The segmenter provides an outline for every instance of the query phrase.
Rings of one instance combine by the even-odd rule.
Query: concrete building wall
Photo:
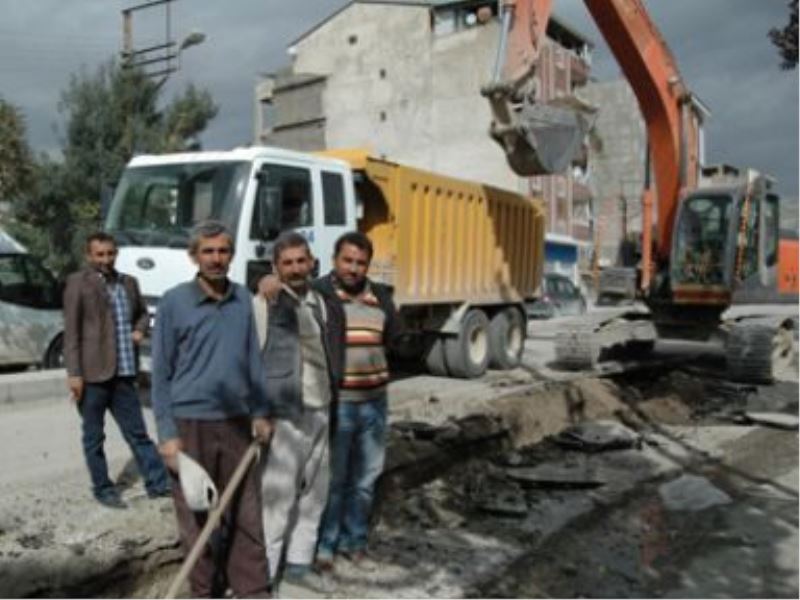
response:
[[[270,116],[268,129],[262,124],[258,138],[261,143],[303,151],[313,151],[325,148],[325,128],[326,122],[323,98],[326,85],[326,77],[286,73],[269,77],[267,81],[258,89],[260,105],[269,107]]]
[[[427,41],[423,18],[427,16],[426,9],[353,4],[300,41],[294,48],[294,71],[330,75],[322,101],[326,117],[325,143],[327,147],[367,147],[377,154],[403,161],[397,150],[417,141],[419,151],[424,154],[426,144],[419,140],[417,132],[430,126],[430,108],[427,104],[414,102],[415,98],[430,97],[430,80],[419,76],[429,71],[429,65],[417,63],[418,68],[409,68],[414,47]],[[382,19],[392,19],[391,33],[384,31],[388,29]],[[418,162],[425,162],[429,157],[418,155]]]
[[[572,236],[573,188],[571,174],[523,179],[511,172],[501,148],[487,135],[492,116],[488,101],[480,95],[480,88],[491,80],[500,31],[497,19],[465,26],[459,21],[442,27],[446,15],[425,6],[354,2],[300,38],[289,52],[293,56],[292,73],[326,76],[322,99],[324,139],[320,147],[366,147],[378,155],[418,167],[542,197],[548,209],[548,230],[555,234]],[[541,81],[542,101],[570,94],[574,85],[586,82],[588,67],[585,56],[568,51],[548,39],[542,52]],[[295,149],[308,149],[304,129],[279,128],[264,139]]]
[[[628,83],[622,79],[610,82],[590,83],[580,90],[579,97],[598,108],[595,130],[597,144],[590,144],[589,157],[590,173],[589,184],[593,197],[596,235],[599,239],[601,264],[614,264],[624,231],[641,233],[641,194],[644,184],[645,155],[646,151],[646,128],[635,97]]]
[[[488,103],[479,93],[480,87],[489,80],[498,32],[496,22],[454,34],[432,36],[430,11],[427,7],[368,4],[354,4],[296,44],[294,71],[331,74],[324,96],[324,108],[327,118],[325,141],[328,147],[368,146],[376,153],[397,161],[459,177],[466,177],[510,189],[525,189],[525,183],[508,168],[502,151],[487,135],[491,114]]]

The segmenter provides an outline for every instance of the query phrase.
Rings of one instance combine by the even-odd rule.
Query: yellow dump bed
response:
[[[542,275],[544,244],[544,210],[539,200],[489,186],[439,175],[375,158],[362,151],[340,151],[323,153],[348,161],[357,177],[356,187],[363,205],[363,216],[358,226],[373,241],[375,252],[370,271],[371,277],[394,286],[397,306],[444,303],[490,304],[516,302],[533,296]]]

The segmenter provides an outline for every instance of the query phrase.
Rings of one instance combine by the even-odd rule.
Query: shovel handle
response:
[[[206,522],[165,596],[166,599],[174,599],[202,553],[210,536],[234,495],[252,462],[258,453],[259,443],[255,441],[250,445],[239,463],[223,493],[217,506],[210,511]]]

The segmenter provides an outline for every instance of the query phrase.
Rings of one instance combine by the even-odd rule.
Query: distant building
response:
[[[620,241],[626,238],[639,241],[642,230],[641,200],[645,182],[647,142],[647,129],[636,98],[630,85],[625,79],[605,82],[590,82],[580,90],[580,98],[598,109],[591,141],[588,145],[590,171],[589,184],[593,200],[594,230],[599,249],[599,261],[601,266],[617,264],[620,259]],[[705,138],[701,120],[698,157],[701,167],[705,162]],[[703,120],[711,116],[708,108],[695,98],[696,105]],[[654,224],[658,218],[654,213]]]
[[[637,101],[629,84],[624,79],[607,82],[592,82],[580,90],[581,98],[599,109],[596,116],[592,141],[589,145],[589,160],[591,175],[588,182],[592,193],[595,233],[598,245],[600,266],[616,264],[621,240],[628,234],[640,236],[642,227],[641,198],[645,180],[647,141],[646,126],[640,112]]]
[[[559,260],[549,260],[548,268],[577,276],[577,262],[564,261],[566,256],[589,258],[592,242],[590,193],[584,182],[586,155],[581,158],[573,172],[548,177],[520,178],[511,171],[500,148],[488,135],[491,113],[488,101],[480,95],[480,87],[490,81],[500,33],[496,0],[354,0],[296,39],[288,51],[292,58],[291,68],[268,77],[256,87],[255,139],[261,143],[308,151],[336,147],[366,147],[378,155],[410,165],[542,197],[548,209],[548,230],[553,246],[572,246],[572,253],[558,252]],[[555,17],[548,26],[548,39],[541,52],[539,72],[542,101],[571,94],[588,81],[590,42]]]

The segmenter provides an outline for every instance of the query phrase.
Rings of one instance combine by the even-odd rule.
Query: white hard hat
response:
[[[185,453],[179,451],[178,458],[179,477],[182,491],[188,506],[193,512],[205,512],[215,507],[218,501],[218,493],[213,481],[203,467]]]

